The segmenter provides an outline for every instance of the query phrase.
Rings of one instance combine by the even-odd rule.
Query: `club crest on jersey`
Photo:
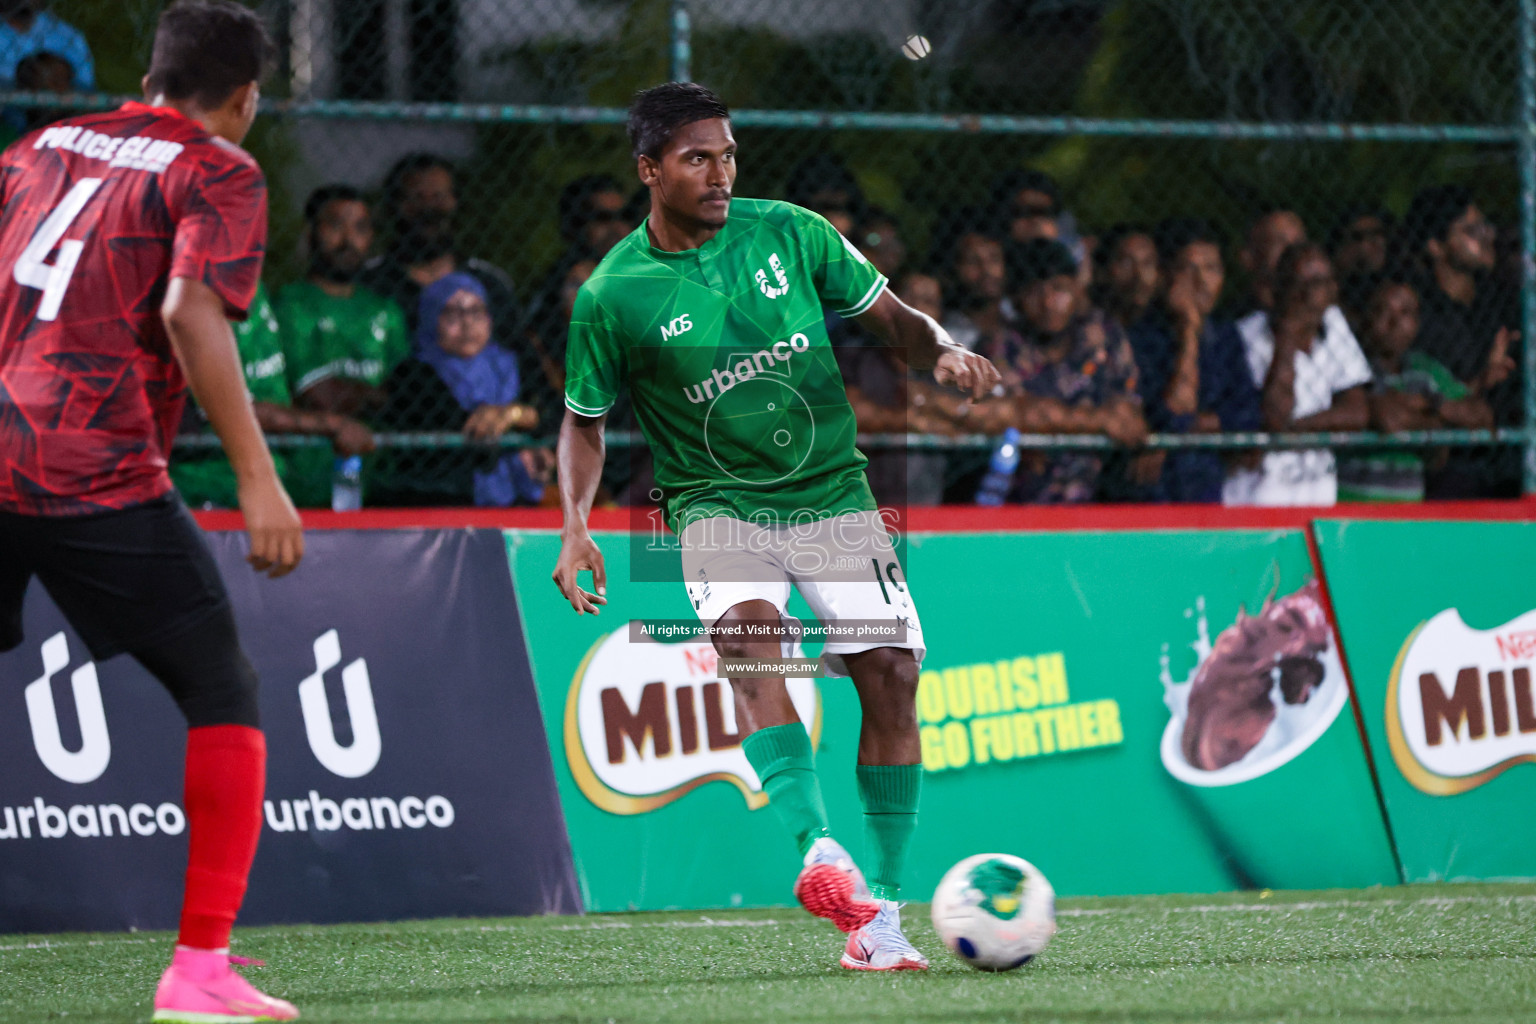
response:
[[[789,281],[779,256],[775,253],[770,255],[769,264],[777,285],[770,284],[768,272],[760,268],[755,272],[755,279],[761,292],[770,299],[776,299],[786,294],[789,289]]]

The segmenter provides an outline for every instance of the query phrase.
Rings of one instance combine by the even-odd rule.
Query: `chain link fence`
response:
[[[1004,369],[1003,394],[972,404],[925,386],[850,323],[831,323],[882,501],[1225,500],[1232,503],[1513,496],[1521,493],[1532,367],[1521,339],[1530,299],[1536,90],[1532,0],[843,0],[262,0],[282,57],[251,145],[273,188],[268,285],[283,387],[274,399],[326,414],[327,437],[275,436],[301,500],[323,505],[358,475],[340,419],[365,423],[381,443],[360,467],[366,504],[522,504],[552,501],[550,448],[562,414],[564,337],[575,292],[597,260],[646,214],[622,129],[634,92],[668,79],[697,79],[730,103],[741,151],[737,195],[786,199],[822,212],[894,281],[898,293]],[[147,61],[158,1],[53,0],[48,12],[82,30],[96,57],[95,89],[131,94]],[[8,116],[14,131],[102,101],[33,62],[18,68]],[[606,498],[645,504],[651,486],[631,416],[615,409]],[[474,387],[456,383],[435,355],[485,333],[498,356]],[[184,467],[216,458],[195,425],[179,449]],[[448,271],[469,273],[478,286],[429,285]]]

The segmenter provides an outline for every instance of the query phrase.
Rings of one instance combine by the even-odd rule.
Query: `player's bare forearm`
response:
[[[583,417],[568,409],[562,422],[557,448],[557,476],[563,517],[561,551],[551,578],[578,614],[598,614],[600,605],[605,603],[606,578],[602,555],[586,526],[600,481],[605,452],[603,432],[606,416]],[[593,592],[580,588],[577,576],[582,571],[592,571]]]
[[[244,480],[276,476],[272,459],[249,399],[233,333],[225,316],[222,300],[206,284],[187,278],[171,279],[162,308],[162,315],[171,343],[194,396],[220,440],[238,478]]]
[[[970,393],[976,400],[990,394],[1000,379],[999,373],[989,360],[963,347],[953,340],[945,329],[930,317],[908,305],[886,288],[869,309],[857,318],[861,325],[901,352],[910,367],[920,370],[932,370],[935,381]]]
[[[592,417],[581,416],[567,409],[562,423],[557,446],[557,475],[563,519],[562,532],[568,534],[586,533],[586,526],[601,478],[605,455],[604,431],[606,416]]]
[[[867,311],[857,317],[858,322],[888,344],[902,352],[909,366],[919,370],[929,370],[934,367],[945,345],[960,348],[940,325],[927,315],[908,305],[887,288]]]
[[[160,311],[172,346],[196,400],[221,441],[236,476],[240,502],[250,540],[249,563],[258,571],[277,577],[294,570],[303,556],[302,525],[276,471],[247,392],[235,340],[225,316],[222,300],[203,283],[187,278],[172,278]]]

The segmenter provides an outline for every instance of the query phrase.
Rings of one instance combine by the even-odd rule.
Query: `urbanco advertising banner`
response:
[[[1323,522],[1314,527],[1365,721],[1394,838],[1407,880],[1536,878],[1536,826],[1529,812],[1536,800],[1536,588],[1536,524],[1512,522]]]
[[[1223,891],[1253,886],[1312,887],[1387,884],[1399,879],[1353,714],[1334,631],[1324,615],[1301,530],[1219,532],[918,534],[906,538],[906,574],[929,644],[917,696],[926,782],[905,887],[911,898],[924,899],[947,868],[968,854],[1002,849],[1032,859],[1064,894]],[[787,903],[798,862],[741,754],[727,685],[717,677],[712,650],[695,636],[667,644],[630,627],[632,620],[685,620],[692,610],[683,585],[629,572],[637,545],[627,533],[597,534],[608,565],[608,603],[599,617],[578,617],[547,582],[560,545],[553,532],[509,531],[508,545],[584,896],[592,910]],[[830,677],[792,683],[796,706],[813,737],[834,835],[857,853],[865,845],[854,772],[860,715],[850,680]],[[797,595],[790,614],[811,620]]]
[[[499,531],[311,531],[304,563],[291,577],[269,581],[245,565],[243,535],[219,532],[208,536],[234,603],[242,641],[261,679],[261,712],[270,755],[261,839],[241,923],[368,921],[412,917],[580,911],[573,868]],[[187,822],[181,805],[185,724],[166,691],[127,655],[96,663],[35,580],[26,598],[24,643],[0,659],[0,932],[175,927],[186,860]]]

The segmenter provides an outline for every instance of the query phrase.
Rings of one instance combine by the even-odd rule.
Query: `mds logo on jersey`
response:
[[[1423,624],[1405,641],[1391,673],[1385,711],[1389,744],[1398,767],[1416,788],[1431,795],[1452,796],[1477,788],[1521,762],[1536,761],[1536,695],[1533,691],[1532,669],[1536,662],[1536,610],[1531,610],[1501,626],[1486,631],[1467,626],[1456,609],[1445,609]]]
[[[675,318],[668,324],[662,325],[660,329],[664,340],[689,332],[694,328],[690,318],[690,314],[682,314]]]
[[[711,780],[734,784],[751,810],[766,806],[767,798],[741,747],[729,682],[718,677],[715,651],[708,641],[665,643],[632,639],[627,625],[598,640],[578,668],[568,696],[564,724],[564,744],[570,769],[583,794],[600,808],[614,814],[641,814],[666,805]],[[815,746],[821,725],[819,696],[813,679],[790,679],[787,691]]]

